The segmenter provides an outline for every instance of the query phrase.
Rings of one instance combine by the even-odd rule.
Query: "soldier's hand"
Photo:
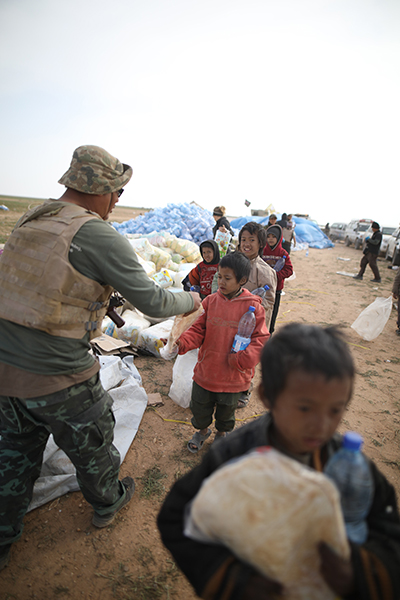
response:
[[[189,292],[192,297],[194,301],[194,306],[192,310],[184,314],[184,316],[188,315],[197,310],[198,310],[201,304],[201,298],[199,294],[199,293],[191,291]]]
[[[318,549],[321,560],[321,565],[320,570],[324,579],[330,588],[337,594],[342,597],[354,592],[354,573],[351,561],[339,557],[326,543],[322,542],[318,545]]]

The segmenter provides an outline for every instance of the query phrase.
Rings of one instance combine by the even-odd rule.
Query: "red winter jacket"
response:
[[[205,311],[187,331],[183,333],[179,339],[179,354],[184,354],[190,350],[199,348],[198,361],[194,369],[193,380],[204,389],[215,392],[228,392],[233,393],[242,391],[248,388],[254,375],[255,367],[260,359],[260,352],[270,335],[265,324],[265,313],[259,297],[252,295],[248,290],[243,289],[240,295],[229,300],[218,291],[206,297],[202,304]],[[247,310],[249,306],[255,306],[256,325],[249,346],[243,351],[236,353],[230,353],[234,337],[237,332],[239,320]]]
[[[265,262],[274,268],[280,257],[285,257],[285,264],[280,270],[276,272],[277,276],[277,286],[276,291],[282,290],[284,286],[284,280],[292,275],[293,271],[293,266],[288,252],[282,248],[282,231],[281,227],[277,225],[274,225],[267,229],[267,233],[273,226],[274,232],[273,230],[274,235],[278,232],[278,242],[272,249],[267,242],[264,248],[262,257]]]
[[[200,286],[200,292],[204,297],[211,294],[211,287],[213,279],[215,274],[218,269],[218,264],[209,264],[203,261],[202,261],[193,269],[189,273],[189,280],[192,285],[196,285]]]

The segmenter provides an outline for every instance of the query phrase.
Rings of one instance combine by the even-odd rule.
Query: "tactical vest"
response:
[[[80,339],[89,331],[91,339],[101,334],[101,323],[106,313],[110,296],[113,290],[111,286],[104,286],[78,272],[70,263],[68,257],[71,241],[83,224],[99,216],[79,206],[69,203],[49,200],[25,214],[18,222],[6,244],[0,259],[0,318],[31,328],[41,330],[51,335],[69,338]]]

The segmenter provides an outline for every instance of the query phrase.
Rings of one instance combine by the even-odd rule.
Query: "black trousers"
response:
[[[379,271],[377,265],[377,255],[370,252],[367,252],[362,258],[360,264],[360,270],[358,275],[363,276],[367,265],[369,265],[374,275],[374,279],[381,279]]]

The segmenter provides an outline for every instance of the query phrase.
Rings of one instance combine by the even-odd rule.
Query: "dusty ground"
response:
[[[175,480],[201,460],[201,453],[197,456],[187,452],[186,444],[191,434],[190,411],[177,406],[167,395],[171,381],[172,365],[156,358],[140,357],[134,360],[141,374],[147,393],[160,392],[165,406],[146,410],[139,431],[121,468],[121,475],[135,475],[138,490],[129,506],[122,510],[112,525],[104,530],[97,530],[90,524],[92,511],[79,492],[67,495],[28,514],[22,539],[13,546],[10,565],[0,574],[1,598],[24,600],[35,598],[50,600],[58,598],[109,600],[194,599],[195,595],[161,544],[155,522],[162,499]],[[297,279],[286,284],[277,327],[291,321],[328,325],[334,323],[344,325],[357,368],[357,376],[354,397],[342,425],[341,430],[356,430],[364,436],[366,453],[374,460],[400,494],[400,461],[398,447],[400,438],[399,371],[399,356],[400,340],[395,334],[395,313],[394,309],[384,331],[375,341],[365,342],[349,327],[361,311],[378,296],[389,296],[395,272],[388,269],[383,260],[378,261],[383,283],[378,286],[369,282],[370,274],[361,283],[335,273],[340,270],[356,273],[362,252],[338,244],[335,248],[326,250],[310,250],[307,258],[304,251],[291,253]],[[237,413],[237,428],[264,410],[254,391],[249,406]],[[351,259],[347,262],[339,261],[339,257]],[[207,451],[207,441],[202,453]]]

